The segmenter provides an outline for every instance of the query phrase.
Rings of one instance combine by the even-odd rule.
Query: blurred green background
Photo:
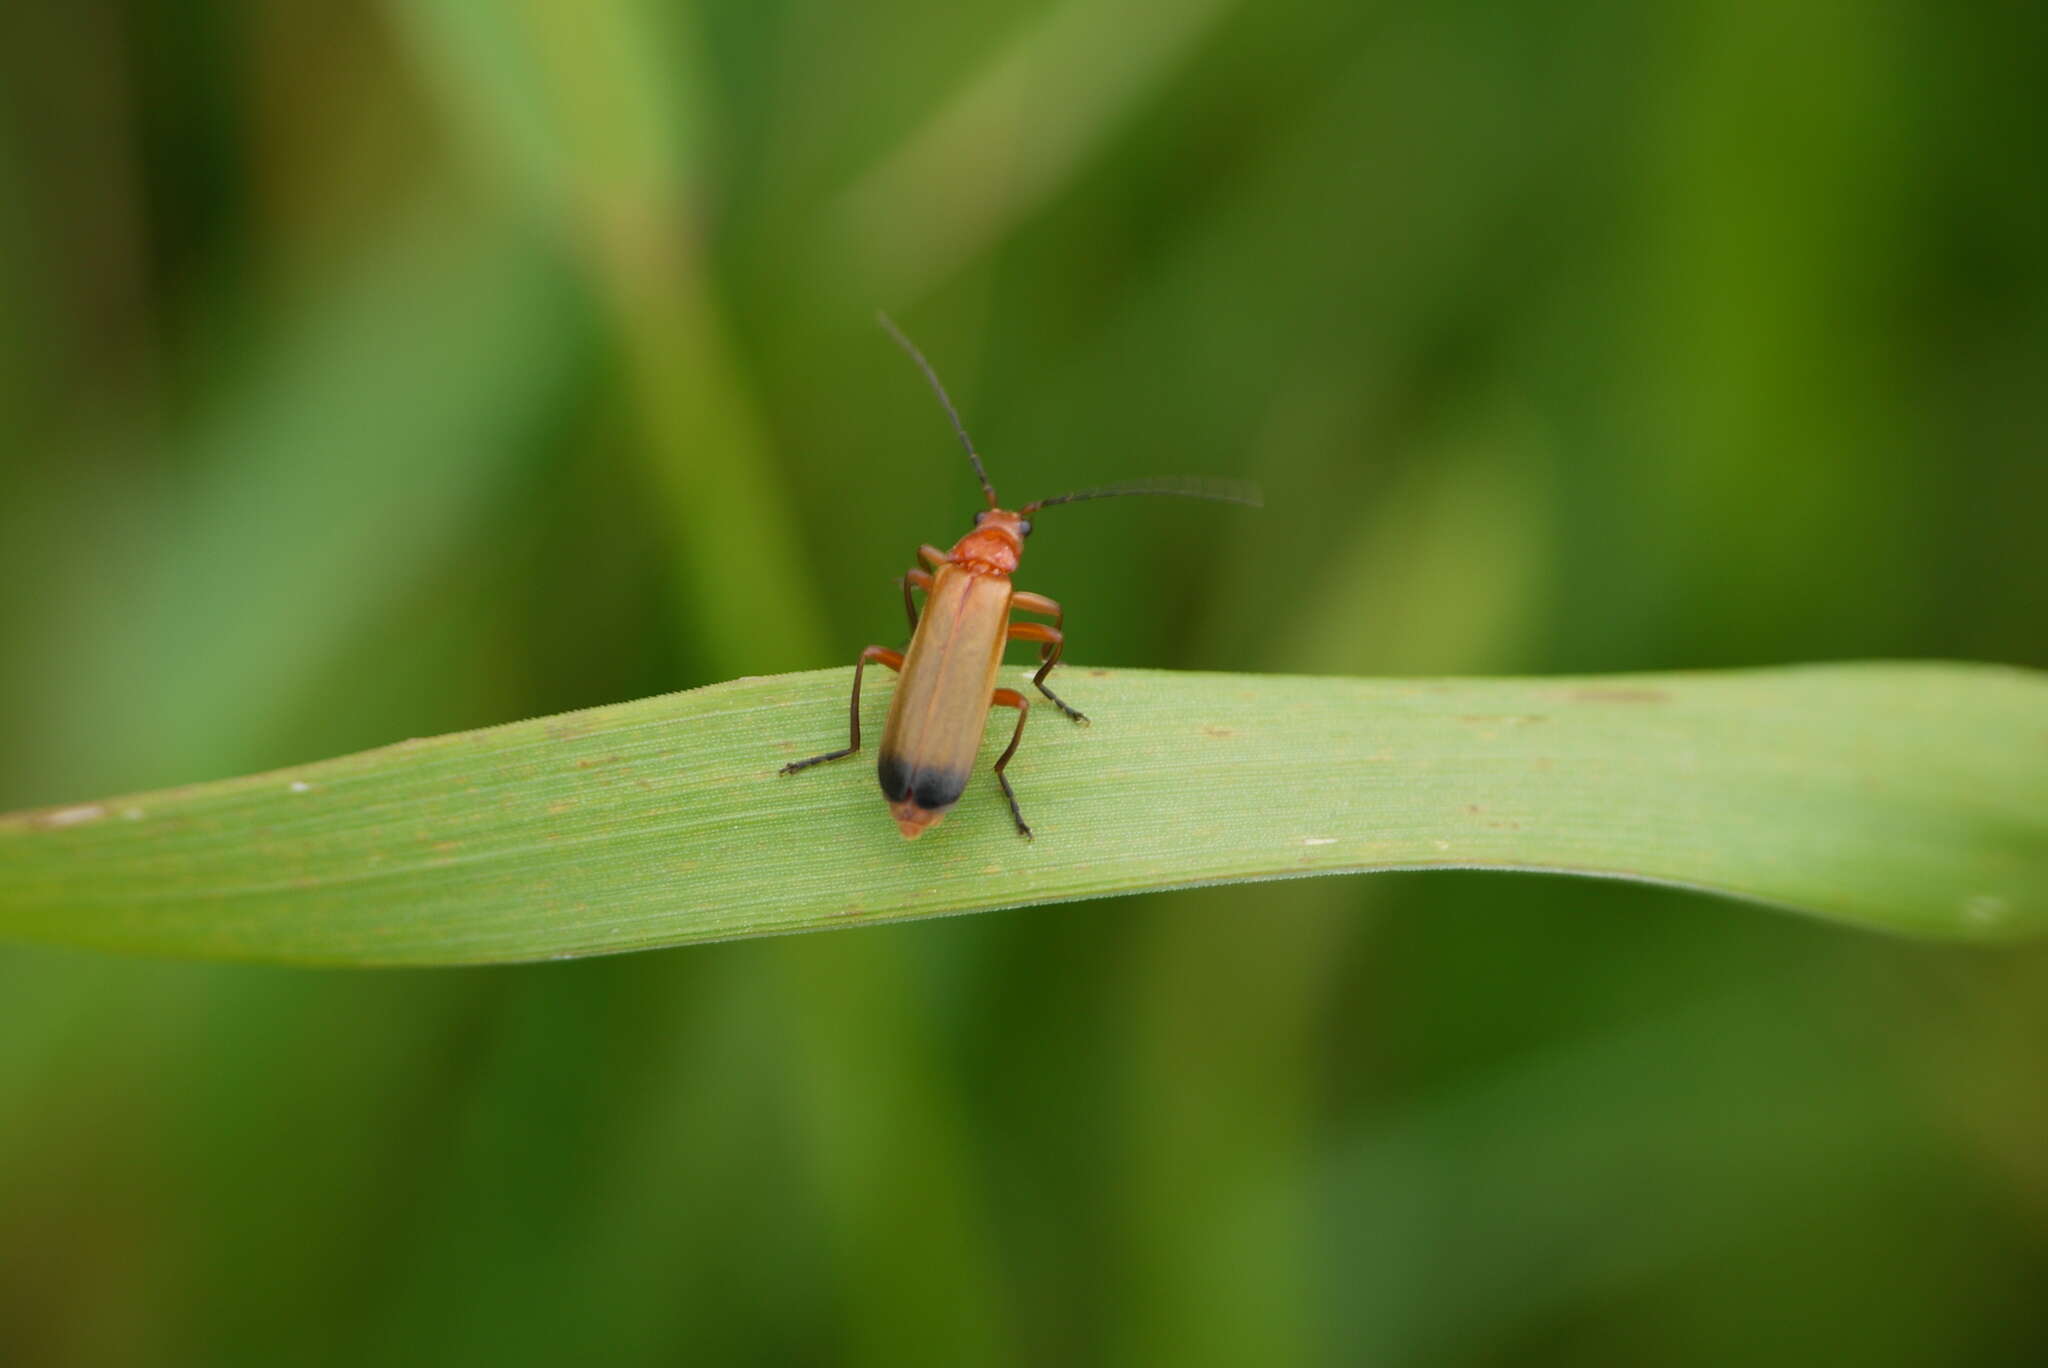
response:
[[[1020,582],[1064,600],[1081,663],[1341,673],[1609,671],[1928,655],[2047,665],[2048,12],[2038,5],[1684,0],[1683,4],[1140,0],[303,3],[279,7],[87,2],[0,7],[0,808],[84,800],[752,674],[835,664],[903,634],[893,575],[964,528],[977,496],[939,410],[870,316],[888,307],[934,358],[1011,501],[1129,476],[1192,471],[1260,479],[1265,512],[1140,499],[1048,515]],[[1530,877],[1432,874],[1245,887],[524,969],[390,973],[279,972],[0,949],[0,1361],[10,1365],[510,1362],[1401,1363],[2040,1362],[2048,1349],[2048,954],[1902,944],[1672,891]]]

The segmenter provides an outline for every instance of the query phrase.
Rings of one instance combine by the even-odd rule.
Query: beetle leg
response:
[[[901,652],[871,644],[861,653],[854,676],[850,706],[850,739],[848,747],[787,764],[779,772],[787,775],[821,763],[846,757],[858,751],[860,747],[860,702],[862,677],[866,663],[876,660],[894,671],[902,670],[904,658]]]
[[[1012,609],[1053,617],[1053,630],[1057,633],[1063,633],[1064,612],[1060,603],[1045,596],[1025,591],[1015,591],[1012,597]],[[1040,657],[1042,662],[1053,656],[1056,650],[1055,644],[1047,643],[1041,647]]]
[[[1008,803],[1019,833],[1027,840],[1032,839],[1032,832],[1022,817],[1014,791],[1003,770],[1017,750],[1029,711],[1029,701],[1016,690],[1003,688],[992,691],[991,705],[1013,707],[1019,711],[1018,721],[1009,744],[995,764],[994,771]]]
[[[1013,609],[1053,618],[1054,630],[1063,629],[1064,612],[1061,605],[1048,597],[1026,591],[1014,591],[1011,601]],[[1049,651],[1049,647],[1041,652],[1042,656]]]
[[[1044,643],[1041,664],[1033,679],[1034,685],[1068,717],[1078,723],[1085,723],[1087,718],[1062,700],[1047,687],[1044,681],[1048,673],[1059,661],[1063,648],[1063,634],[1055,627],[1037,623],[1013,623],[1008,628],[1009,639]]]
[[[926,565],[935,570],[950,561],[949,553],[935,546],[928,544],[924,544],[919,547],[918,556]]]
[[[905,608],[910,630],[914,634],[918,623],[918,613],[911,595],[912,587],[920,589],[929,594],[933,583],[931,574],[925,570],[912,567],[901,580]]]

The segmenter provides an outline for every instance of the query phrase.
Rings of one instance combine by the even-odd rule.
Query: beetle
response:
[[[926,543],[917,551],[921,563],[900,580],[911,637],[906,653],[871,644],[860,653],[852,684],[849,746],[782,766],[784,776],[855,754],[861,747],[860,691],[866,664],[879,663],[900,675],[885,725],[876,768],[881,788],[903,837],[913,840],[943,819],[963,794],[993,705],[1012,708],[1019,714],[1011,739],[993,768],[1021,837],[1032,838],[1005,770],[1018,748],[1031,702],[1017,689],[995,687],[1005,646],[1012,640],[1039,644],[1040,662],[1031,682],[1050,702],[1076,724],[1089,720],[1048,688],[1045,680],[1064,652],[1063,608],[1051,598],[1016,589],[1012,583],[1036,511],[1060,504],[1120,495],[1153,494],[1203,498],[1258,506],[1257,489],[1237,482],[1181,479],[1149,480],[1085,490],[1027,503],[1015,511],[1002,509],[977,451],[932,365],[884,312],[877,320],[922,371],[949,417],[982,488],[988,507],[975,515],[973,528],[947,551]],[[1053,619],[1046,623],[1013,621],[1017,612]],[[922,615],[912,596],[913,588],[926,595]]]

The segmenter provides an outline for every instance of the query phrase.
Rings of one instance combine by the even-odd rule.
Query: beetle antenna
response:
[[[1125,495],[1163,495],[1196,498],[1259,507],[1263,506],[1262,494],[1257,484],[1231,479],[1180,476],[1147,479],[1087,489],[1035,501],[1018,510],[1025,514],[1054,505]]]
[[[884,311],[877,309],[877,320],[922,371],[952,422],[986,496],[989,508],[998,507],[997,497],[979,456],[952,402],[930,363]]]

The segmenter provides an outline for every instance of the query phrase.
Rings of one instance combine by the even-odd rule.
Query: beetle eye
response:
[[[1019,529],[1021,535],[1027,537],[1031,534],[1033,525],[1030,520],[1020,520]]]
[[[981,525],[988,515],[987,510],[976,512],[973,519],[974,525],[978,526]]]

